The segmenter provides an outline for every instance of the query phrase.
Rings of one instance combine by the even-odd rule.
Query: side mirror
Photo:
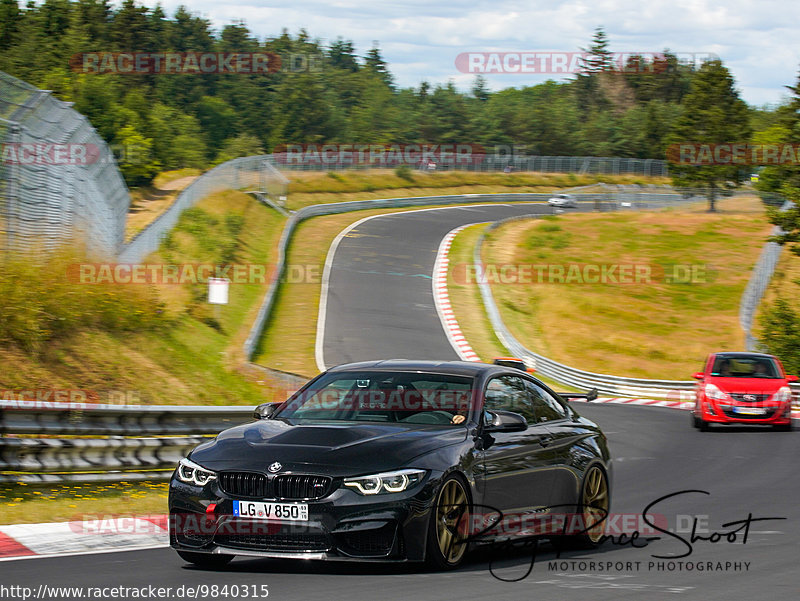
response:
[[[255,419],[262,420],[270,419],[277,409],[280,403],[267,402],[269,403],[263,403],[257,406],[253,412],[253,416]]]
[[[795,383],[799,381],[800,381],[800,377],[799,379],[798,376],[794,375],[788,375],[787,374],[786,379],[788,383]]]
[[[598,390],[595,388],[593,388],[588,391],[585,398],[589,402],[597,399],[598,395]]]
[[[484,429],[484,433],[501,432],[517,432],[526,430],[528,426],[527,421],[522,415],[508,411],[497,410],[487,411],[487,423]]]
[[[704,372],[696,372],[691,376],[695,379],[699,380],[703,380],[705,376]]]

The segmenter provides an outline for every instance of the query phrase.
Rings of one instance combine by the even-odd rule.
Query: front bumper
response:
[[[791,419],[792,403],[759,405],[756,409],[763,409],[765,413],[742,413],[742,411],[752,411],[755,405],[739,402],[725,402],[704,400],[701,405],[701,411],[700,415],[703,420],[710,423],[762,424],[763,425],[783,425],[791,423]]]
[[[400,493],[370,496],[362,496],[350,489],[338,488],[321,500],[300,501],[308,504],[310,518],[305,522],[258,520],[233,516],[233,497],[222,491],[215,480],[203,487],[184,483],[173,477],[170,487],[170,545],[177,550],[201,553],[250,556],[272,558],[377,561],[424,561],[429,518],[434,499],[435,481],[430,477],[412,489]]]

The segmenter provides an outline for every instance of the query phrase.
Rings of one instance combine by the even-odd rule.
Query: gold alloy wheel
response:
[[[585,476],[582,494],[582,508],[584,525],[588,539],[593,543],[598,543],[604,533],[605,525],[609,507],[609,493],[607,480],[603,471],[598,466],[593,466]]]
[[[447,481],[440,492],[436,508],[436,534],[439,548],[441,555],[447,563],[454,564],[458,563],[466,552],[467,545],[459,543],[463,536],[463,529],[468,523],[468,501],[466,492],[460,481],[454,478]]]

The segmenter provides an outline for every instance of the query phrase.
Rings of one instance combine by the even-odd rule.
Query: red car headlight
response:
[[[707,399],[719,401],[728,400],[729,398],[727,394],[719,389],[716,385],[709,383],[705,383],[705,395]]]
[[[792,398],[792,394],[791,389],[787,386],[782,387],[773,395],[772,400],[778,403],[783,403],[790,402]]]

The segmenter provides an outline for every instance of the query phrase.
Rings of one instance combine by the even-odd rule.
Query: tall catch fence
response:
[[[53,248],[66,241],[84,239],[91,250],[111,256],[118,254],[124,241],[124,229],[130,203],[129,193],[110,150],[85,117],[71,108],[71,104],[55,99],[49,91],[40,90],[0,71],[0,230],[4,253],[34,252]]]

